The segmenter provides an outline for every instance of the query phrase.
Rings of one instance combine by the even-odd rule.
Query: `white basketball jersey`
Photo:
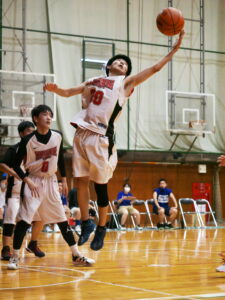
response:
[[[83,110],[76,115],[71,122],[71,125],[89,130],[98,133],[102,135],[106,135],[109,131],[113,134],[114,123],[118,117],[121,111],[124,104],[126,103],[127,97],[124,96],[124,87],[123,85],[125,76],[112,76],[108,77],[99,77],[90,79],[86,84],[85,90],[84,90],[82,102],[83,106]]]
[[[38,141],[36,135],[32,135],[27,143],[26,148],[26,159],[24,162],[24,168],[28,171],[30,175],[45,177],[51,176],[56,173],[58,165],[58,156],[62,138],[61,134],[55,131],[51,131],[51,136],[47,144],[44,144]]]

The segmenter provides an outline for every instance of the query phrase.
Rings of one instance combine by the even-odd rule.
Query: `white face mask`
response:
[[[124,187],[124,189],[125,193],[129,193],[130,191],[130,187]]]
[[[1,183],[0,185],[1,189],[5,189],[6,188],[6,184],[5,183]]]

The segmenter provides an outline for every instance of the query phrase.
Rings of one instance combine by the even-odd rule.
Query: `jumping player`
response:
[[[24,198],[21,204],[17,218],[19,220],[15,228],[13,243],[13,253],[8,265],[8,269],[14,270],[18,268],[19,252],[26,232],[33,220],[41,220],[44,224],[57,223],[64,239],[70,247],[72,252],[72,259],[74,264],[87,266],[93,264],[94,260],[83,257],[79,252],[72,232],[69,226],[60,197],[56,173],[58,167],[61,174],[62,180],[63,191],[66,195],[68,190],[67,185],[63,155],[62,134],[50,129],[53,115],[51,108],[45,105],[40,105],[32,109],[31,113],[33,121],[37,128],[34,132],[24,138],[19,145],[14,169],[17,174],[25,184],[24,194]],[[26,173],[22,170],[21,165],[23,159]]]
[[[181,31],[178,41],[177,41],[170,52],[156,64],[133,76],[129,76],[131,72],[132,67],[130,58],[124,55],[117,55],[113,57],[107,62],[106,71],[107,77],[100,77],[89,80],[76,87],[69,89],[61,89],[55,84],[49,83],[44,86],[45,90],[56,93],[61,96],[66,97],[82,94],[82,98],[83,110],[74,117],[71,124],[77,128],[74,139],[73,154],[73,171],[78,183],[78,198],[82,219],[82,229],[78,244],[81,245],[87,241],[94,227],[89,219],[88,212],[88,205],[90,197],[89,190],[89,181],[91,180],[95,183],[95,187],[99,209],[99,222],[93,239],[90,246],[94,250],[98,250],[102,248],[106,231],[106,222],[108,207],[108,199],[107,184],[112,175],[117,163],[117,155],[114,143],[114,124],[128,98],[131,94],[134,88],[149,78],[170,61],[179,48],[185,31]]]
[[[15,158],[19,143],[16,144],[16,145],[9,147],[0,163],[0,169],[5,172],[9,174],[7,189],[6,194],[6,206],[4,218],[3,231],[2,241],[3,247],[1,251],[1,256],[2,260],[9,260],[11,256],[10,247],[10,243],[13,232],[16,222],[16,217],[19,209],[20,203],[21,189],[22,181],[18,177],[14,170],[12,169],[15,162]],[[37,238],[43,227],[43,223],[39,221],[33,223],[32,227],[32,231],[31,240],[28,245],[26,249],[27,251],[32,252],[38,257],[42,257],[46,254],[38,248],[37,243]],[[18,126],[18,132],[21,138],[22,138],[31,133],[36,129],[33,123],[29,121],[22,121]]]

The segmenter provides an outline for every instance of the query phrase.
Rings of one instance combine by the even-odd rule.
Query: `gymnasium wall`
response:
[[[108,188],[110,201],[116,199],[119,191],[121,191],[126,178],[130,175],[130,183],[132,187],[132,193],[138,198],[136,199],[144,200],[152,198],[154,188],[158,187],[158,182],[160,178],[166,178],[168,182],[168,187],[172,189],[177,199],[181,198],[192,197],[192,183],[210,183],[212,186],[212,206],[214,207],[213,189],[215,165],[207,165],[207,174],[198,174],[198,165],[194,164],[184,165],[176,165],[142,164],[135,164],[119,162],[113,177],[108,184]],[[223,211],[222,213],[225,218],[225,168],[221,168],[220,173],[220,185]],[[69,187],[76,187],[76,180],[73,181],[72,177],[71,160],[67,159],[67,172]],[[96,200],[96,195],[94,191],[94,188],[91,184],[91,199]]]
[[[82,80],[82,43],[84,39],[90,40],[114,41],[116,53],[127,53],[127,0],[28,0],[27,5],[27,71],[36,72],[55,72],[57,79],[57,83],[62,87],[67,88],[79,84]],[[165,91],[167,87],[167,66],[162,71],[136,89],[129,102],[129,109],[130,123],[128,129],[128,106],[126,106],[117,127],[117,144],[119,149],[127,149],[129,144],[130,149],[157,150],[168,150],[173,138],[166,132],[165,115]],[[198,139],[194,146],[194,151],[220,152],[224,151],[225,140],[224,131],[225,107],[224,103],[225,85],[224,71],[225,67],[225,17],[225,11],[224,0],[205,0],[205,77],[205,92],[216,94],[216,121],[217,129],[215,135]],[[129,0],[130,21],[129,26],[129,39],[135,43],[129,42],[129,53],[133,63],[133,74],[153,64],[167,53],[167,38],[158,32],[155,25],[155,18],[159,11],[167,6],[167,0]],[[199,51],[181,49],[174,58],[174,89],[189,92],[199,92]],[[12,30],[5,27],[22,27],[22,0],[13,1],[3,0],[3,49],[7,49],[21,51],[22,32],[16,29]],[[69,123],[70,119],[81,109],[80,96],[67,99],[57,97],[58,121],[55,126],[63,132],[65,146],[71,146],[74,130]],[[199,23],[187,21],[185,28],[186,34],[182,46],[186,48],[199,49]],[[199,0],[174,0],[174,6],[182,10],[185,18],[199,19]],[[5,53],[3,57],[3,69],[22,71],[22,64],[21,53]],[[181,150],[186,149],[191,141],[191,137],[181,137],[176,145],[176,149]],[[56,33],[49,35],[45,33],[49,30]],[[89,53],[90,57],[95,57],[96,53]],[[142,45],[138,42],[150,43]],[[59,32],[65,35],[55,34]],[[75,37],[70,35],[80,35]]]

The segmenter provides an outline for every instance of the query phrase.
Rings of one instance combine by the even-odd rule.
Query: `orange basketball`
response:
[[[183,29],[184,25],[184,18],[181,11],[175,8],[171,7],[164,9],[159,13],[156,19],[157,28],[158,28],[160,32],[168,36],[172,36],[178,34]]]

